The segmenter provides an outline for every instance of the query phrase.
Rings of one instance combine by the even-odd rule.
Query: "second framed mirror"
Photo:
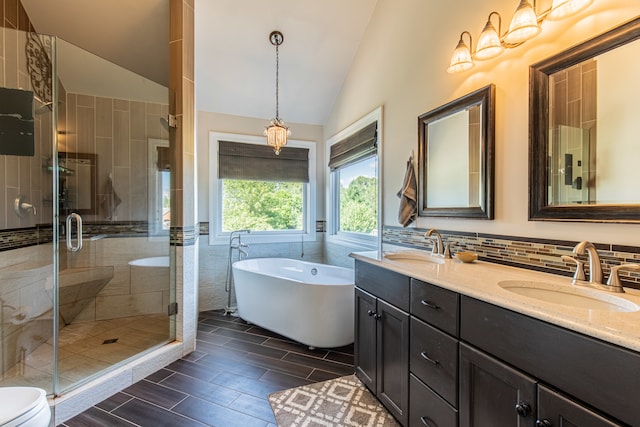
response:
[[[495,86],[491,84],[419,116],[418,120],[419,134],[418,211],[420,216],[452,217],[486,219],[493,219],[494,159]]]

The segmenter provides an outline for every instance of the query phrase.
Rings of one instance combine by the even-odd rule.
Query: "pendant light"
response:
[[[269,37],[271,44],[275,46],[276,50],[276,106],[275,117],[271,120],[270,125],[266,128],[264,132],[267,138],[267,144],[273,148],[275,154],[279,156],[281,148],[287,144],[287,138],[291,133],[289,129],[279,117],[279,47],[283,42],[284,38],[282,33],[278,31],[272,31]]]

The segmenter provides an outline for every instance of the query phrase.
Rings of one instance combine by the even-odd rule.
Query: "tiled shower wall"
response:
[[[533,270],[568,276],[572,276],[575,271],[575,264],[567,263],[560,259],[562,255],[575,256],[572,251],[577,242],[513,236],[507,236],[439,230],[445,242],[455,242],[452,246],[452,251],[472,251],[478,253],[480,260]],[[431,250],[432,246],[431,242],[424,236],[426,229],[408,228],[385,226],[383,230],[383,250],[393,249],[395,246],[425,250]],[[640,247],[615,245],[616,244],[592,242],[596,245],[603,264],[603,274],[608,277],[611,267],[623,263],[640,263]],[[640,273],[621,271],[620,275],[623,285],[640,289]],[[586,255],[579,257],[588,268],[588,260]]]
[[[52,209],[43,205],[42,200],[49,195],[46,190],[51,188],[51,174],[46,174],[43,166],[51,155],[52,125],[51,127],[52,113],[48,110],[43,114],[34,115],[35,137],[35,156],[16,156],[0,155],[0,230],[32,227],[38,224],[51,223]],[[24,10],[17,0],[0,0],[0,71],[0,87],[29,90],[33,90],[27,67],[25,48],[27,40],[24,32],[30,28],[31,24]],[[31,202],[37,207],[37,214],[20,218],[13,210],[14,201],[18,195],[25,195],[25,200]],[[35,108],[41,107],[39,103],[35,101]]]
[[[97,154],[97,168],[95,193],[97,213],[93,215],[83,215],[84,221],[105,221],[106,213],[101,205],[111,174],[115,192],[122,201],[116,211],[117,221],[148,221],[148,167],[156,167],[148,164],[148,138],[169,140],[169,131],[162,126],[160,119],[168,116],[168,104],[161,104],[68,93],[66,97],[66,128],[63,135],[59,135],[59,151],[64,152]]]

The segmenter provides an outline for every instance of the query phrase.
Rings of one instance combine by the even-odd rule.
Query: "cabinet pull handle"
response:
[[[435,360],[431,358],[430,358],[424,351],[420,353],[421,357],[431,363],[435,365],[439,365],[439,361]]]
[[[425,300],[421,300],[421,304],[430,308],[434,309],[438,309],[441,308],[437,305]]]
[[[420,420],[424,426],[429,427],[431,427],[431,424],[427,421],[429,420],[426,416],[422,416],[421,415]]]
[[[528,417],[531,413],[531,406],[527,403],[521,402],[515,405],[515,409],[518,415],[522,417]]]
[[[544,420],[536,420],[536,424],[535,422],[536,427],[552,427],[552,423],[546,419],[542,419]]]

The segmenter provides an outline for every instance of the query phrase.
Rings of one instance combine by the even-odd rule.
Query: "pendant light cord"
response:
[[[276,90],[276,112],[275,117],[278,122],[280,121],[279,116],[279,46],[281,42],[276,42],[276,86],[275,84]]]

